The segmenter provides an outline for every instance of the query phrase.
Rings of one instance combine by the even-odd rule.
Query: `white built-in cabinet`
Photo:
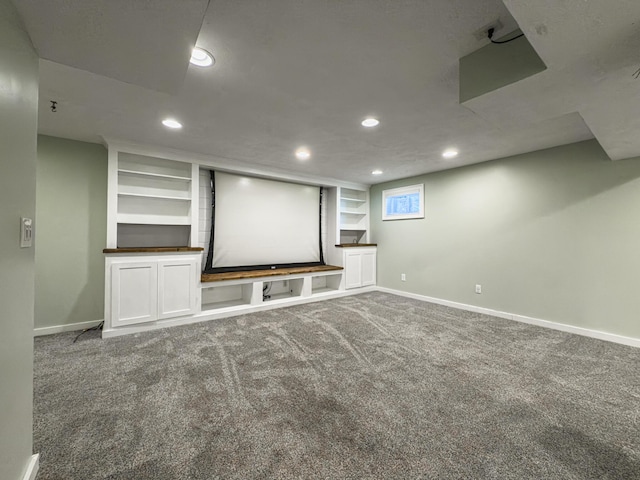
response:
[[[372,286],[376,284],[376,248],[369,243],[369,192],[366,186],[332,186],[325,189],[326,233],[325,257],[329,264],[344,267],[340,269],[286,275],[277,279],[271,277],[207,282],[201,282],[202,247],[199,243],[200,197],[199,160],[192,161],[179,152],[138,146],[125,142],[107,140],[108,149],[107,239],[105,253],[105,326],[102,336],[112,336],[216,318],[345,295],[344,290]],[[349,244],[359,244],[355,247],[346,248]]]
[[[201,288],[202,312],[213,314],[224,312],[242,311],[251,307],[262,308],[271,305],[283,305],[297,303],[301,301],[332,296],[343,290],[343,274],[341,270],[296,274],[289,275],[282,277],[270,277],[221,281],[202,283]]]
[[[156,262],[140,261],[136,262],[118,263],[111,265],[111,277],[110,286],[111,294],[109,298],[111,306],[110,324],[114,327],[158,320],[158,308],[157,301],[158,295],[157,266]]]
[[[149,322],[164,319],[192,315],[198,312],[198,294],[200,254],[191,254],[167,256],[151,256],[145,255],[129,257],[116,254],[107,256],[106,265],[107,280],[105,301],[106,305],[106,329]]]
[[[199,312],[200,251],[197,247],[198,209],[198,165],[181,160],[174,155],[158,155],[139,148],[109,142],[107,213],[107,244],[105,266],[105,331],[112,331],[120,327],[152,323],[160,320],[192,316]]]
[[[335,224],[329,217],[329,237],[335,239],[335,243],[329,246],[328,259],[331,264],[344,267],[344,289],[351,289],[372,286],[376,285],[376,272],[377,250],[376,245],[370,243],[369,220],[369,191],[363,187],[359,189],[354,187],[348,188],[339,186],[329,190],[327,198],[329,211],[335,211]]]
[[[190,257],[179,260],[162,260],[158,262],[158,319],[171,318],[192,314],[198,312],[197,297],[197,291],[200,274],[199,261],[195,258]]]
[[[350,248],[344,248],[343,257],[343,261],[345,280],[345,289],[357,288],[376,285],[376,269],[377,251],[376,247],[352,247]]]

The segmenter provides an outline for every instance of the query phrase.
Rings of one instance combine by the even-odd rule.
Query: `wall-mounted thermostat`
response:
[[[20,244],[20,248],[27,248],[32,246],[33,236],[33,219],[21,217]]]

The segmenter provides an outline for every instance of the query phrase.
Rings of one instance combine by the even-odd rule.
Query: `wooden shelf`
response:
[[[365,247],[377,247],[377,243],[342,243],[344,244],[339,244],[335,245],[336,247],[340,248],[344,248]]]
[[[342,271],[344,267],[328,265],[323,265],[321,266],[299,267],[274,269],[231,272],[208,274],[201,274],[201,282],[210,282],[231,280],[256,278],[287,275],[309,273],[314,273],[332,271]]]
[[[103,249],[103,253],[108,254],[117,254],[140,253],[156,253],[179,252],[199,252],[203,251],[203,247],[195,247],[180,246],[176,247],[147,247],[125,248]]]

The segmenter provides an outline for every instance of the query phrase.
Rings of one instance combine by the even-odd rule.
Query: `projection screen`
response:
[[[321,263],[320,246],[320,187],[296,184],[215,171],[214,192],[215,198],[213,235],[213,261],[207,268],[213,270],[228,267],[269,266],[284,266],[288,264]]]

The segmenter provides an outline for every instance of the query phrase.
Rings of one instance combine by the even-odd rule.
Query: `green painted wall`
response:
[[[35,328],[39,328],[99,320],[104,317],[104,257],[102,252],[106,241],[107,155],[106,149],[100,145],[46,136],[38,136],[38,143],[36,223],[37,227],[36,266]]]
[[[20,217],[35,218],[35,195],[37,111],[38,93],[38,58],[10,0],[0,0],[0,269],[0,480],[21,480],[32,454],[33,341],[34,273],[34,248],[19,248]]]
[[[546,66],[526,38],[523,36],[504,44],[489,44],[459,59],[459,102],[463,103],[471,99],[524,79],[546,70]],[[521,31],[517,30],[499,39],[515,38]]]
[[[611,162],[596,141],[592,140],[475,165],[372,186],[372,237],[378,244],[378,284],[384,287],[640,339],[640,297],[638,293],[640,265],[640,159]],[[425,184],[425,218],[418,220],[381,221],[381,190],[418,183]],[[475,294],[475,284],[482,284],[482,295]],[[407,281],[400,282],[401,273],[406,273]]]

